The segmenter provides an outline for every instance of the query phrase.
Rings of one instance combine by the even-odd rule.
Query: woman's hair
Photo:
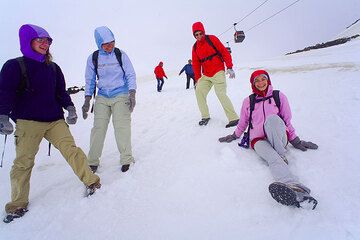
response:
[[[52,61],[53,58],[49,50],[48,50],[45,56],[45,63],[49,65]]]

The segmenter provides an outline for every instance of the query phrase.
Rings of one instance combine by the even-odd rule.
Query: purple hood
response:
[[[45,60],[45,55],[36,52],[32,49],[31,45],[31,41],[35,38],[42,37],[46,37],[52,40],[52,39],[46,30],[38,26],[30,24],[25,24],[20,27],[19,32],[20,45],[20,49],[24,56],[40,62],[44,62]]]

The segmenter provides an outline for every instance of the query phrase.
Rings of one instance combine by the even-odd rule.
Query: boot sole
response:
[[[299,204],[296,199],[296,193],[290,188],[284,184],[282,183],[276,182],[269,185],[269,191],[272,197],[279,203],[283,205],[289,206],[293,206],[300,207]]]

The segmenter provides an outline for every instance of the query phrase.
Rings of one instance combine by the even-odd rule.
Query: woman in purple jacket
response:
[[[87,164],[86,156],[81,149],[77,147],[67,125],[76,123],[77,117],[75,108],[65,88],[65,79],[59,66],[53,62],[49,50],[52,40],[47,31],[40,27],[34,25],[26,24],[21,27],[19,31],[20,44],[23,57],[9,60],[2,67],[0,75],[0,134],[7,135],[13,133],[13,125],[9,122],[10,117],[16,124],[15,138],[16,156],[10,173],[11,187],[11,201],[4,206],[7,214],[3,221],[7,223],[16,218],[22,217],[28,210],[31,171],[34,165],[35,156],[38,151],[41,140],[45,138],[60,151],[77,176],[87,187],[89,196],[95,192],[96,188],[100,188],[100,180],[98,176],[92,173]],[[63,109],[68,110],[68,116],[65,123]]]
[[[269,75],[265,70],[257,70],[250,76],[250,81],[254,95],[254,110],[250,113],[250,97],[245,98],[242,105],[240,120],[234,133],[219,139],[220,142],[230,142],[239,138],[246,130],[250,122],[250,115],[251,113],[251,122],[247,136],[251,146],[259,156],[267,162],[271,172],[276,182],[270,184],[269,190],[273,198],[281,204],[302,207],[308,204],[315,210],[317,202],[314,198],[310,196],[310,189],[301,184],[296,176],[291,173],[288,166],[288,162],[285,156],[288,141],[296,148],[305,151],[308,149],[318,149],[317,145],[311,142],[301,141],[295,132],[295,130],[291,123],[291,110],[286,96],[281,92],[279,92],[279,107],[277,106],[274,91],[273,91]]]

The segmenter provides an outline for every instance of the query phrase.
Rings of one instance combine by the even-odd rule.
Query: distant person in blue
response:
[[[179,76],[185,71],[187,79],[186,85],[186,89],[189,89],[190,83],[190,79],[193,79],[193,86],[195,86],[195,81],[194,72],[192,66],[192,60],[188,60],[188,64],[185,65],[182,69],[179,74]]]

